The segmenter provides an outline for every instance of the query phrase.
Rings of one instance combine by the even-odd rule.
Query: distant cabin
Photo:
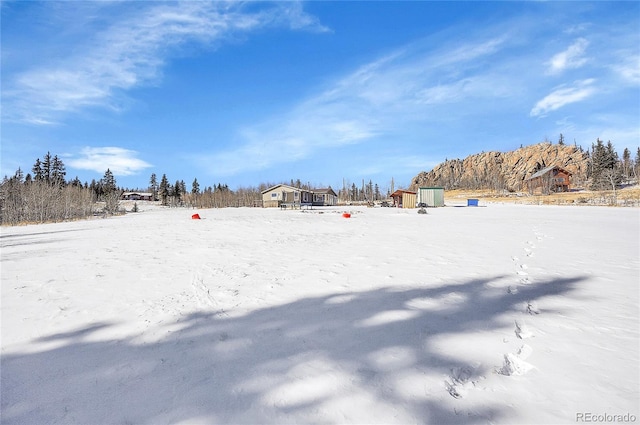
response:
[[[538,171],[526,179],[525,180],[529,190],[531,193],[540,192],[544,194],[548,194],[552,192],[565,192],[569,191],[571,182],[571,173],[557,166],[550,166]]]
[[[124,192],[122,195],[122,199],[125,200],[137,200],[152,201],[153,199],[153,195],[152,193],[142,192]]]
[[[267,189],[261,192],[262,196],[262,206],[267,208],[270,207],[289,207],[294,208],[304,206],[331,206],[337,204],[337,194],[330,188],[315,189],[309,190],[295,187],[283,184],[278,184]]]
[[[403,208],[415,208],[417,203],[416,202],[416,192],[409,191],[403,190],[397,190],[391,194],[391,199],[392,197],[394,207]]]

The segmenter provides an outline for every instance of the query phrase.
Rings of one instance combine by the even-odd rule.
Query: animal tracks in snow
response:
[[[535,367],[533,365],[525,361],[532,354],[533,350],[531,346],[524,344],[518,349],[516,353],[507,353],[503,355],[503,365],[496,369],[496,373],[506,376],[512,376],[523,375]],[[518,283],[524,285],[528,285],[531,283],[530,276],[529,265],[522,261],[516,256],[512,256],[511,258],[515,266],[515,273],[519,278]],[[526,258],[531,259],[535,256],[534,252],[538,242],[542,242],[547,236],[537,228],[532,228],[534,236],[533,240],[527,240],[523,249]],[[517,338],[521,340],[532,338],[534,335],[523,319],[519,318],[514,320],[515,326],[514,332]],[[526,302],[526,306],[523,312],[533,316],[540,314],[540,310],[536,301],[532,300]],[[508,287],[507,292],[513,295],[518,294],[518,284]],[[506,338],[502,341],[509,342]]]
[[[527,264],[521,263],[519,258],[513,255],[512,260],[516,266],[516,275],[520,277],[519,283],[523,284],[527,284],[530,282],[529,277],[529,273],[527,272],[528,268],[529,268]],[[509,293],[517,293],[517,289],[515,292],[510,290]]]
[[[203,309],[211,311],[217,310],[217,314],[226,315],[225,308],[238,294],[238,289],[227,289],[224,291],[209,286],[206,282],[202,272],[204,268],[198,271],[192,272],[189,282],[189,286],[181,288],[182,290],[167,294],[154,300],[142,300],[139,310],[139,315],[148,326],[152,323],[156,323],[164,321],[163,316],[174,317],[179,317],[189,313],[196,309]],[[211,281],[211,276],[207,274],[208,281]],[[209,273],[209,269],[205,271]]]
[[[533,238],[525,242],[525,246],[522,248],[527,259],[531,259],[535,256],[534,251],[537,247],[537,242],[543,242],[548,236],[535,227],[532,229],[533,233]],[[528,264],[520,260],[520,258],[516,256],[512,256],[511,258],[516,268],[515,273],[519,278],[518,283],[526,285],[531,283],[531,278]],[[517,291],[509,290],[509,293],[517,293]]]
[[[461,398],[467,395],[468,390],[475,388],[479,380],[484,378],[483,376],[479,376],[477,380],[472,380],[472,378],[476,373],[475,368],[468,366],[456,367],[451,369],[451,373],[449,377],[445,382],[445,386],[450,395],[455,398]]]
[[[527,313],[531,314],[532,315],[541,313],[538,307],[537,302],[533,301],[529,301],[527,304],[527,308],[526,309]]]
[[[478,375],[475,368],[468,366],[452,368],[450,373],[444,381],[447,392],[456,399],[464,398],[471,389],[478,388],[478,381],[485,378]],[[533,347],[523,343],[515,352],[509,352],[502,354],[503,362],[501,366],[495,366],[494,370],[496,374],[508,377],[524,375],[536,367],[527,361],[533,352]],[[529,317],[533,320],[541,311],[535,300],[528,300],[524,304],[519,316],[513,319],[514,326],[513,331],[518,341],[529,340],[534,337],[534,333],[522,317]],[[518,255],[512,255],[511,259],[514,266],[514,273],[517,280],[512,284],[508,285],[506,290],[509,295],[514,296],[520,292],[518,288],[522,285],[530,285],[532,281],[532,269],[535,275],[535,268],[530,268],[526,261],[522,261]],[[523,249],[524,254],[523,259],[533,259],[538,243],[542,243],[547,236],[541,232],[537,228],[533,228],[533,237],[525,242]],[[509,338],[502,338],[503,343],[509,343]]]
[[[506,376],[511,376],[524,375],[530,370],[534,368],[534,366],[525,361],[533,351],[531,347],[525,344],[526,345],[521,346],[517,353],[508,353],[504,355],[504,362],[502,367],[497,370],[497,373]]]
[[[535,367],[525,361],[531,354],[533,350],[530,346],[525,344],[515,353],[507,353],[503,355],[504,361],[502,367],[497,370],[497,373],[507,376],[522,375]],[[537,247],[537,243],[542,242],[547,236],[536,227],[531,230],[533,230],[534,240],[527,240],[523,249],[526,257],[530,259],[534,257],[534,251]],[[518,257],[513,256],[512,259],[516,267],[516,274],[519,278],[519,284],[527,285],[531,283],[528,264],[521,262]],[[516,319],[514,332],[517,338],[523,340],[535,336],[523,319]],[[540,314],[540,310],[535,300],[531,300],[526,302],[526,307],[523,312],[533,316]],[[517,294],[518,290],[517,286],[509,286],[508,291],[509,294]]]
[[[215,305],[215,301],[211,295],[210,290],[205,284],[203,279],[199,273],[198,273],[193,276],[191,280],[191,284],[196,300],[200,303],[210,307]]]
[[[516,336],[520,339],[524,339],[532,337],[533,335],[524,322],[525,321],[517,320],[515,322],[515,332]]]

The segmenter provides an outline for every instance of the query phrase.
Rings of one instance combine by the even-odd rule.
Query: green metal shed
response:
[[[444,207],[444,188],[440,187],[420,187],[417,192],[417,205],[423,204],[428,207]]]

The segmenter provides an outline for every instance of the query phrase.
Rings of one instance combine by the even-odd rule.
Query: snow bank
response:
[[[116,218],[1,229],[2,423],[264,423],[575,423],[586,414],[639,415],[639,210],[627,209],[492,205],[485,208],[439,208],[421,216],[414,210],[349,208],[351,219],[342,218],[343,210],[282,211],[273,209],[197,210],[202,220],[192,220],[193,209],[152,209]]]

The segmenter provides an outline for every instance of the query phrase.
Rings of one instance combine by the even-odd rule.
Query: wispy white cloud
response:
[[[551,74],[558,74],[566,70],[579,68],[583,66],[587,63],[588,59],[585,55],[586,50],[590,43],[584,38],[579,38],[565,50],[553,56],[548,63],[550,67],[548,72]]]
[[[592,24],[587,22],[582,22],[584,23],[580,23],[572,25],[568,27],[564,30],[564,33],[572,35],[579,34],[586,32],[589,28],[593,26]]]
[[[79,157],[71,157],[67,162],[71,168],[95,171],[99,173],[103,173],[108,169],[116,176],[127,176],[136,174],[152,166],[147,162],[138,158],[138,152],[118,147],[86,147],[81,150]]]
[[[239,2],[214,2],[187,1],[178,3],[142,3],[132,16],[116,19],[102,31],[94,35],[88,40],[68,49],[73,53],[62,61],[55,63],[41,63],[9,79],[3,91],[4,116],[10,119],[35,124],[53,124],[65,113],[81,111],[85,107],[104,107],[116,110],[121,109],[122,99],[126,91],[144,84],[153,84],[160,79],[163,66],[176,47],[188,42],[197,42],[210,46],[262,27],[287,25],[294,29],[308,29],[312,31],[328,31],[315,18],[306,14],[298,3],[290,2],[277,3],[273,5],[249,5]]]
[[[543,116],[549,112],[556,110],[568,104],[579,102],[588,98],[596,92],[594,85],[595,79],[585,79],[587,80],[576,81],[574,85],[570,87],[564,87],[558,88],[536,103],[536,104],[530,112],[530,116],[535,117]]]
[[[220,164],[216,174],[235,174],[273,167],[302,160],[314,160],[331,155],[357,151],[347,145],[361,144],[366,145],[360,152],[393,146],[397,151],[385,156],[386,164],[391,157],[408,158],[418,152],[428,151],[442,142],[466,144],[470,139],[495,138],[524,139],[535,136],[523,134],[510,123],[545,116],[568,105],[575,105],[580,117],[578,126],[595,112],[580,105],[597,93],[617,96],[619,84],[613,80],[600,59],[613,57],[611,51],[591,50],[587,38],[572,38],[564,51],[551,56],[544,46],[555,44],[551,37],[545,38],[534,25],[522,27],[522,20],[516,19],[457,38],[446,35],[415,41],[385,54],[335,79],[286,114],[270,117],[260,124],[245,129],[234,142],[234,147],[207,155],[206,162]],[[539,66],[545,63],[552,67],[557,76],[568,70],[581,70],[574,73],[576,81],[558,85],[540,74]],[[631,81],[634,77],[634,69],[631,61],[611,60],[617,66],[616,71]],[[613,46],[628,44],[608,34],[593,31],[592,37],[599,44],[608,42]],[[384,169],[373,162],[362,168],[370,171]],[[469,137],[470,129],[476,133]]]
[[[619,75],[621,76],[622,80],[628,83],[636,86],[640,85],[640,56],[636,53],[631,53],[626,55],[620,60],[618,62],[611,65],[612,69]]]
[[[427,44],[406,46],[372,61],[337,79],[315,95],[300,103],[285,115],[273,117],[260,124],[244,130],[233,149],[204,156],[194,160],[202,164],[216,163],[215,174],[231,175],[250,170],[256,170],[307,158],[323,150],[373,141],[395,132],[398,128],[416,121],[429,121],[436,110],[444,105],[478,96],[501,94],[492,77],[484,76],[465,77],[468,69],[477,67],[477,61],[484,60],[499,51],[504,39],[491,39],[476,42],[460,43],[448,49],[435,49]],[[455,73],[446,84],[438,84],[444,69],[455,69]],[[509,79],[500,78],[502,84]]]

